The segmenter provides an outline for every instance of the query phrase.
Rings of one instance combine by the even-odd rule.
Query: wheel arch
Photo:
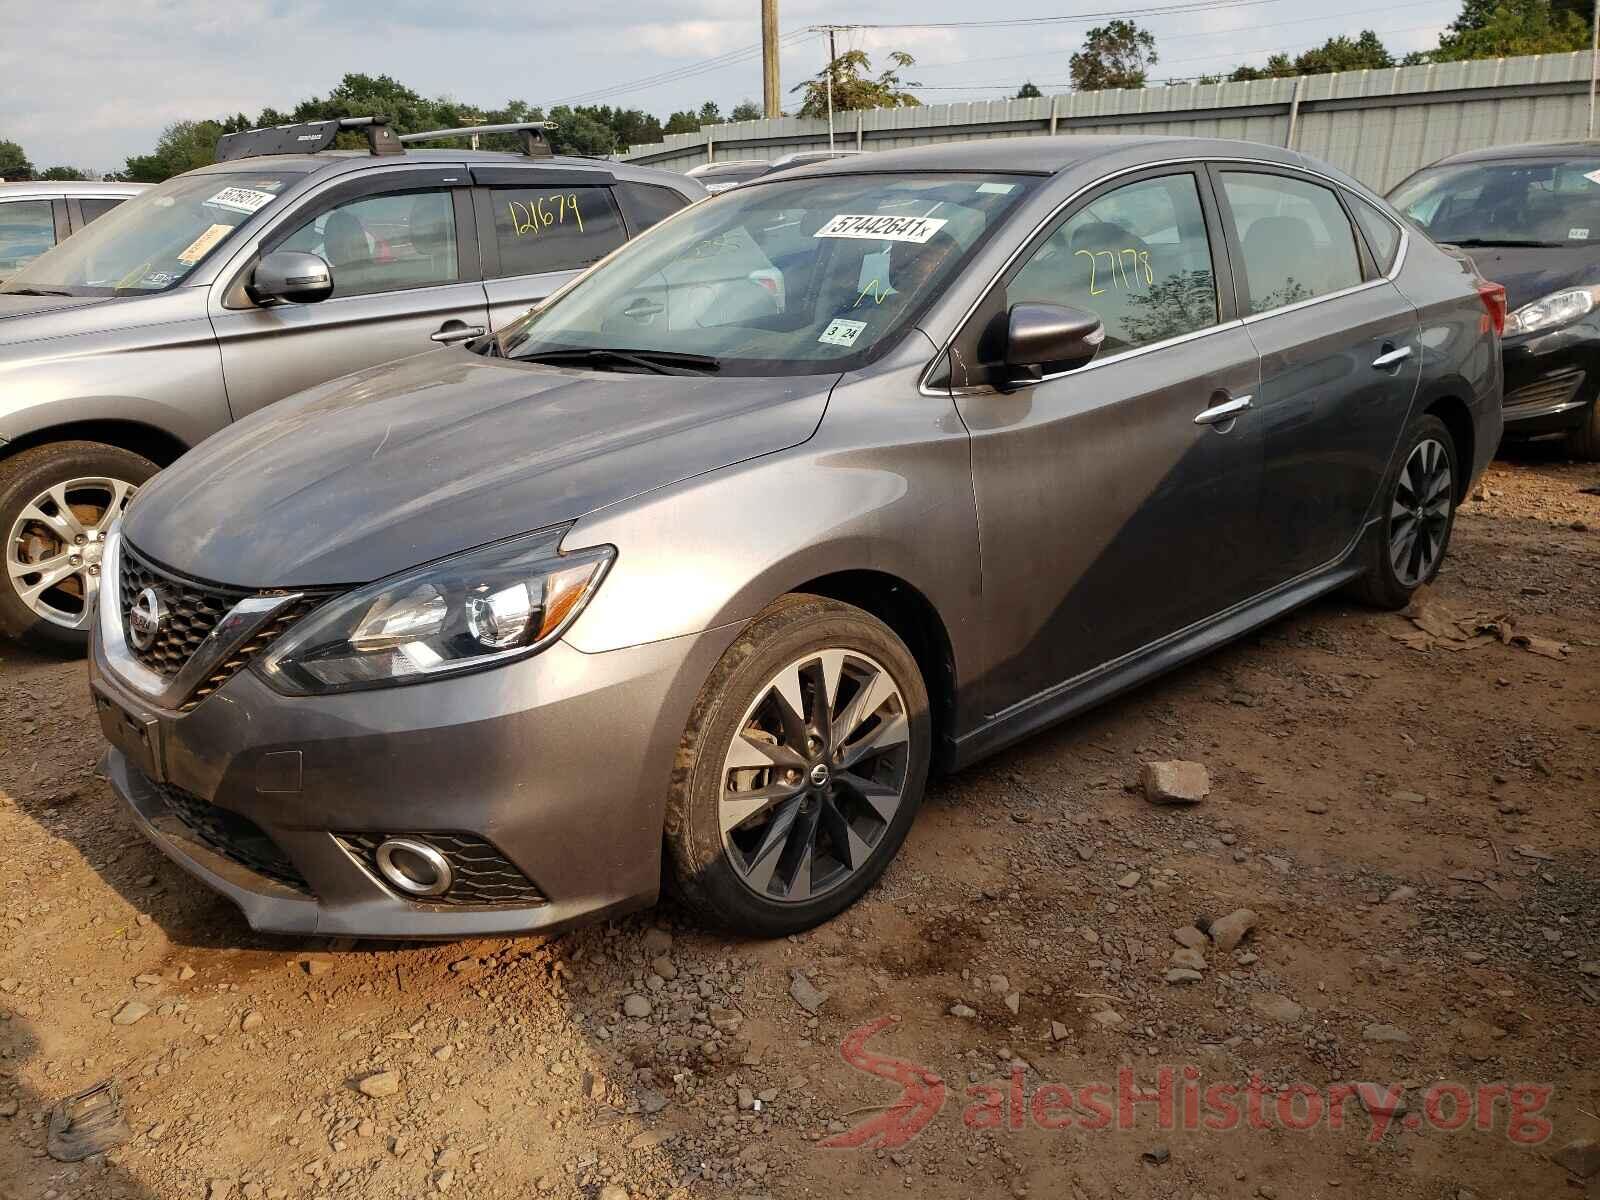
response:
[[[42,427],[0,444],[0,457],[8,457],[21,451],[48,444],[70,441],[92,441],[114,446],[138,454],[165,468],[190,448],[185,442],[166,431],[143,422],[113,419],[87,419]]]
[[[1475,429],[1471,412],[1464,400],[1454,394],[1444,394],[1431,399],[1422,411],[1436,417],[1443,422],[1454,443],[1458,468],[1456,486],[1458,504],[1466,498],[1466,491],[1473,473],[1476,461]]]

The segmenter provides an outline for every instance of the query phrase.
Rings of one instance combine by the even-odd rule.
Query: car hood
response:
[[[607,373],[550,368],[446,349],[347,377],[268,407],[210,438],[148,483],[125,514],[124,534],[142,553],[187,576],[246,587],[267,588],[361,583],[489,542],[566,521],[618,500],[807,440],[818,426],[836,375],[751,379]]]
[[[1466,249],[1482,276],[1507,288],[1508,309],[1514,310],[1563,288],[1600,284],[1600,244],[1592,248],[1554,247],[1471,247]]]

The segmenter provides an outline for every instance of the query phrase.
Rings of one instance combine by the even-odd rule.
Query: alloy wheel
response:
[[[106,535],[138,488],[127,481],[101,476],[72,478],[49,488],[27,504],[13,524],[6,541],[6,565],[10,586],[28,609],[47,622],[71,630],[88,629],[100,583],[100,567]]]
[[[1391,563],[1400,585],[1408,588],[1417,586],[1430,576],[1442,555],[1449,527],[1454,491],[1449,455],[1442,443],[1430,438],[1419,442],[1411,452],[1400,474],[1392,501],[1389,531]]]
[[[910,726],[901,689],[883,665],[856,651],[829,648],[807,654],[784,667],[763,686],[747,710],[725,758],[720,786],[719,819],[725,855],[743,884],[765,900],[799,904],[835,890],[862,869],[882,839],[903,802],[910,758]]]

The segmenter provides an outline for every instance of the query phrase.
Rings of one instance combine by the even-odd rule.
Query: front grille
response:
[[[179,672],[233,607],[246,598],[270,593],[203,582],[180,576],[154,564],[124,542],[122,547],[118,598],[125,631],[131,611],[144,588],[153,588],[161,595],[169,614],[151,647],[141,650],[124,636],[129,651],[141,664],[170,680]],[[250,640],[221,662],[181,705],[179,711],[187,712],[220,688],[292,626],[333,594],[329,590],[308,592],[262,627]]]
[[[490,843],[476,836],[462,833],[384,834],[351,833],[339,835],[340,841],[381,881],[376,864],[376,850],[390,835],[415,837],[433,846],[450,864],[454,882],[446,895],[429,898],[424,902],[460,906],[532,905],[548,903],[547,896]]]
[[[1509,392],[1504,397],[1504,407],[1533,407],[1558,406],[1571,400],[1583,382],[1584,375],[1583,371],[1571,371],[1542,379]]]
[[[156,788],[168,809],[197,839],[224,857],[281,885],[306,895],[312,895],[310,885],[280,847],[257,825],[241,815],[214,805],[193,794],[169,784],[155,784]]]

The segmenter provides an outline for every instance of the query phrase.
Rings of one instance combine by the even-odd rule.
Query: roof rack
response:
[[[557,128],[556,123],[547,121],[525,122],[481,125],[459,128],[437,130],[401,135],[398,140],[404,144],[498,133],[521,133],[525,152],[528,157],[549,157],[554,154],[545,132]]]
[[[297,153],[315,153],[331,148],[340,132],[358,130],[365,134],[371,154],[380,156],[404,154],[399,138],[389,129],[387,117],[371,116],[307,122],[248,130],[221,136],[216,143],[215,156],[218,162],[265,155]]]

